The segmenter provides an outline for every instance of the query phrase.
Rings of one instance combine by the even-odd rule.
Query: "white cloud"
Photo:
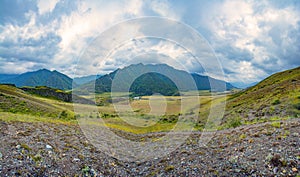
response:
[[[13,19],[5,18],[0,25],[0,56],[7,59],[8,68],[13,69],[10,62],[20,63],[24,70],[32,68],[38,64],[42,65],[48,62],[50,68],[56,69],[72,76],[78,58],[92,40],[104,31],[125,20],[145,16],[155,16],[166,17],[192,24],[198,30],[202,32],[212,45],[220,59],[225,70],[229,71],[227,77],[231,81],[237,81],[241,79],[250,82],[258,80],[274,72],[299,65],[300,21],[299,3],[283,3],[285,6],[276,6],[270,1],[255,1],[229,0],[209,2],[199,1],[190,1],[184,2],[163,0],[147,1],[134,0],[124,1],[105,1],[87,0],[64,1],[54,0],[50,1],[38,0],[36,4],[38,8],[36,12],[36,6],[24,14],[20,14],[23,19]],[[169,62],[170,58],[176,58],[186,66],[196,71],[194,60],[186,60],[190,55],[181,48],[169,42],[152,43],[147,41],[142,45],[131,44],[126,47],[136,54],[136,58],[131,60],[121,57],[126,50],[119,52],[118,61],[97,61],[93,58],[85,62],[87,64],[79,74],[84,75],[100,72],[104,73],[121,66],[137,62],[138,58],[142,58],[150,63],[150,57],[158,57],[153,62],[159,62],[165,60]],[[169,33],[178,35],[177,41],[194,45],[193,37],[176,28],[169,31],[168,24],[156,24],[159,28],[140,29],[139,25],[132,26],[127,35],[124,31],[127,27],[119,28],[112,34],[117,38],[124,39],[128,36],[138,33],[142,36],[150,31],[154,34],[166,33],[167,39]],[[201,50],[203,46],[194,46],[198,49],[192,50],[200,53],[202,62],[210,62],[213,55],[210,51]],[[105,47],[111,47],[114,43],[107,41]],[[64,7],[59,3],[64,3],[72,6]],[[30,67],[25,67],[26,59]],[[167,64],[175,66],[173,62]],[[149,58],[145,57],[148,52]]]
[[[284,52],[283,50],[291,47],[297,45],[296,40],[288,33],[291,31],[298,31],[300,18],[299,13],[293,8],[289,6],[281,9],[277,9],[268,3],[272,2],[264,1],[259,2],[255,1],[242,1],[236,0],[232,1],[227,0],[222,3],[215,5],[210,14],[206,14],[205,25],[213,36],[210,40],[214,48],[220,52],[221,60],[226,70],[232,70],[232,66],[225,63],[229,60],[235,60],[237,53],[224,56],[229,48],[233,48],[237,50],[248,52],[252,57],[243,59],[239,58],[238,67],[235,68],[235,72],[240,73],[242,72],[238,69],[243,67],[244,79],[245,80],[251,81],[261,79],[266,76],[258,67],[276,71],[279,68],[285,68],[284,64],[286,63],[283,61],[290,58],[282,58]],[[255,71],[260,74],[254,74]],[[298,52],[296,50],[291,53]]]
[[[25,15],[29,22],[22,26],[13,24],[8,24],[4,26],[0,26],[1,28],[0,42],[1,41],[9,41],[17,43],[19,39],[20,40],[27,40],[32,38],[33,39],[38,39],[45,35],[51,30],[53,30],[53,28],[48,28],[51,26],[46,26],[38,25],[36,22],[36,13],[35,13],[31,11],[26,14]]]
[[[18,62],[17,66],[15,62],[8,62],[4,60],[4,59],[0,57],[0,69],[1,73],[11,74],[15,74],[27,72],[27,71],[32,69],[36,64],[35,62],[27,62],[29,61]]]
[[[158,14],[163,17],[171,18],[173,19],[180,20],[181,16],[178,11],[176,12],[174,11],[174,7],[172,7],[171,3],[167,0],[151,0],[153,1],[149,1],[149,5],[152,10]]]
[[[62,51],[55,56],[55,63],[63,64],[74,63],[74,60],[79,57],[80,53],[87,47],[90,40],[95,38],[104,31],[115,24],[129,18],[135,17],[143,14],[142,9],[142,1],[133,0],[129,1],[108,2],[104,3],[99,1],[90,1],[78,2],[78,10],[73,12],[69,15],[63,15],[59,30],[57,31],[58,35],[62,37],[62,41],[59,45]],[[88,75],[91,68],[90,68],[85,71]],[[89,66],[85,67],[88,68]]]
[[[48,13],[52,12],[56,5],[59,1],[60,0],[48,0],[50,1],[44,0],[38,0],[37,3],[39,14],[42,15],[46,13]]]

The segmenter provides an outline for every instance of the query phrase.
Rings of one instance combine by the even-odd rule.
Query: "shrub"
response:
[[[294,108],[297,108],[295,109],[300,110],[300,103],[296,103],[295,105],[294,103]]]
[[[280,128],[281,124],[280,122],[273,122],[272,121],[271,126],[276,128]]]
[[[275,102],[272,103],[272,105],[277,105],[281,103],[280,100],[277,99],[273,101]]]
[[[231,127],[235,128],[241,125],[242,125],[241,120],[241,118],[240,117],[236,117],[231,119],[230,119],[227,124],[229,128]]]
[[[68,116],[68,115],[67,111],[63,110],[60,115],[59,117],[62,118],[67,118]]]

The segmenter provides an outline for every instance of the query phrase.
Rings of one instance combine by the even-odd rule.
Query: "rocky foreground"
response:
[[[172,152],[167,156],[150,160],[145,162],[124,162],[111,157],[102,152],[89,143],[77,125],[46,124],[44,123],[0,122],[0,172],[1,176],[300,176],[300,142],[299,138],[300,130],[300,119],[292,119],[285,121],[246,126],[228,130],[218,131],[206,147],[199,147],[198,142],[201,133],[194,133],[176,150]],[[142,135],[152,137],[156,134]],[[141,140],[141,136],[136,138]]]

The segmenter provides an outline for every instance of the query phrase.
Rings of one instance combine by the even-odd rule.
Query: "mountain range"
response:
[[[203,76],[195,73],[191,74],[185,71],[176,69],[172,67],[165,64],[155,64],[157,65],[149,64],[145,65],[140,63],[131,65],[102,76],[94,81],[83,85],[79,87],[79,90],[84,90],[88,92],[92,92],[94,91],[99,93],[104,92],[108,92],[113,91],[122,92],[126,91],[133,92],[133,94],[141,96],[144,95],[150,95],[154,93],[159,93],[163,95],[178,95],[179,91],[200,90],[205,90],[224,91],[236,88],[229,83],[212,78],[208,76]]]
[[[0,83],[5,83],[14,84],[18,87],[31,86],[31,87],[40,86],[45,86],[65,90],[71,90],[72,88],[76,88],[76,90],[81,90],[91,92],[95,91],[99,93],[106,92],[114,91],[129,91],[136,95],[150,95],[154,93],[160,93],[164,95],[178,95],[179,91],[198,90],[206,90],[223,91],[236,88],[229,83],[212,78],[208,76],[204,76],[194,73],[191,74],[185,71],[179,70],[165,64],[155,64],[157,65],[149,64],[145,65],[140,63],[141,64],[136,64],[130,65],[121,69],[118,69],[108,74],[102,76],[98,75],[94,75],[82,77],[78,77],[73,79],[57,71],[50,71],[46,69],[42,69],[37,71],[29,72],[17,75],[0,74]],[[118,76],[115,80],[113,85],[113,80],[116,74]]]

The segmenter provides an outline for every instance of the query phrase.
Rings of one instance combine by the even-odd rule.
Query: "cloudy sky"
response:
[[[147,62],[159,63],[176,59],[187,68],[192,72],[203,72],[193,62],[194,53],[169,40],[161,39],[142,38],[115,46],[114,50],[107,59],[97,58],[97,62],[86,61],[84,67],[78,67],[81,57],[89,46],[99,35],[113,27],[127,20],[149,16],[156,17],[162,17],[182,23],[197,31],[206,41],[220,62],[227,81],[250,83],[258,81],[275,72],[300,66],[300,1],[296,0],[283,1],[279,0],[267,1],[262,0],[252,1],[233,0],[197,1],[170,1],[164,0],[144,1],[138,0],[110,1],[92,0],[88,1],[80,0],[36,0],[0,0],[0,73],[20,73],[45,68],[52,70],[57,70],[71,76],[95,74],[103,74],[132,63]],[[133,27],[120,28],[113,34],[117,38],[129,28],[137,31],[140,37],[152,28],[143,29],[137,25]],[[168,33],[167,28],[161,27],[157,33]],[[87,60],[96,60],[91,58],[83,58]],[[184,38],[184,34],[177,34]],[[165,62],[171,65],[173,62]]]

